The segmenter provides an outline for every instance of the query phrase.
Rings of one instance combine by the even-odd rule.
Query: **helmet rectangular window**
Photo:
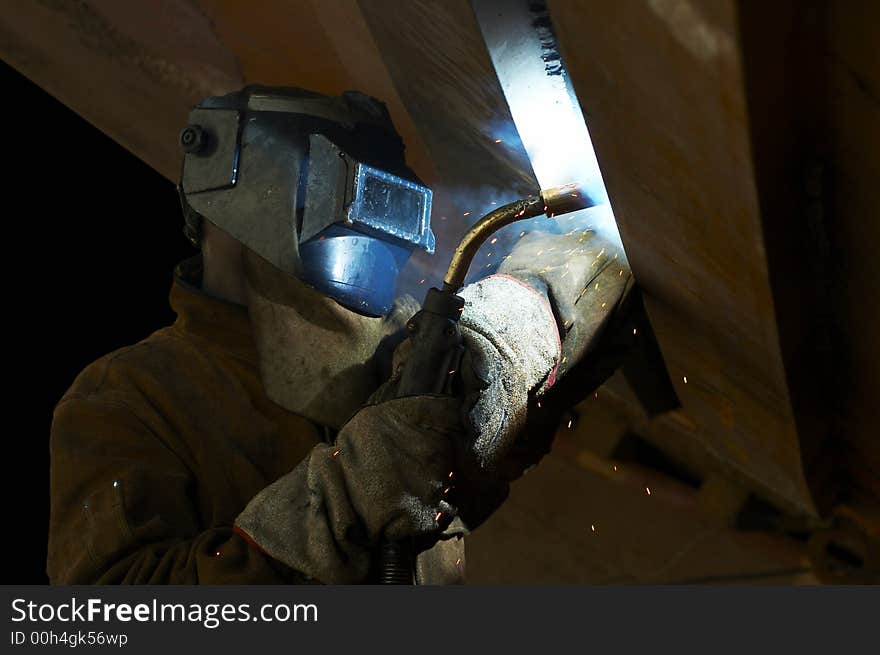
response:
[[[391,174],[363,164],[359,164],[355,186],[354,200],[349,213],[349,219],[355,224],[362,224],[380,232],[420,246],[424,240],[424,232],[430,217],[431,192],[427,188]]]

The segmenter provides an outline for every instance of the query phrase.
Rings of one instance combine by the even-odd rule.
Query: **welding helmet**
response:
[[[433,253],[435,239],[430,227],[431,193],[405,164],[404,146],[383,103],[363,94],[349,91],[338,97],[329,97],[295,88],[249,86],[238,92],[204,99],[192,111],[179,139],[185,153],[179,190],[189,237],[198,246],[200,221],[208,220],[281,271],[293,276],[352,311],[367,316],[385,316],[392,307],[398,274],[415,248]]]

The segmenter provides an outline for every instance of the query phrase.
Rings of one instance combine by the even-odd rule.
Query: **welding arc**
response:
[[[472,260],[481,246],[489,236],[501,228],[518,221],[528,219],[543,214],[552,217],[588,208],[594,204],[578,183],[571,183],[540,191],[539,195],[521,199],[496,209],[485,215],[470,228],[456,248],[444,279],[443,291],[455,293],[462,287]]]

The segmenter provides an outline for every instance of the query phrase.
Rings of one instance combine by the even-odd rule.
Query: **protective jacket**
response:
[[[51,509],[47,571],[53,584],[127,583],[150,584],[237,584],[306,582],[304,576],[267,556],[232,529],[234,519],[258,492],[296,466],[317,442],[327,439],[324,429],[275,405],[264,393],[247,308],[210,297],[198,289],[198,260],[191,260],[178,267],[169,297],[177,321],[133,346],[120,349],[92,363],[78,377],[56,407],[51,432]]]
[[[299,463],[315,452],[337,453],[315,445],[334,442],[331,431],[279,406],[267,396],[248,308],[208,297],[198,289],[198,259],[178,267],[170,297],[178,321],[135,345],[110,354],[86,368],[56,407],[51,436],[51,506],[48,571],[52,583],[276,583],[312,581],[303,572],[326,578],[301,557],[281,553],[297,539],[272,537],[301,522],[288,519],[310,508],[312,519],[342,528],[332,532],[310,531],[306,535],[333,535],[301,552],[336,552],[342,542],[363,542],[356,526],[339,518],[368,515],[376,505],[351,496],[348,475],[295,475]],[[502,275],[461,291],[470,301],[470,312],[462,315],[463,331],[470,335],[466,368],[477,398],[470,413],[480,471],[459,463],[457,503],[468,528],[478,526],[504,498],[508,484],[546,453],[562,412],[596,387],[618,367],[630,344],[617,337],[636,333],[624,308],[631,277],[625,264],[616,264],[601,244],[566,250],[561,241],[552,247],[569,255],[564,264],[532,272],[534,260],[543,252],[544,241],[522,239]],[[421,584],[461,582],[461,541],[452,535],[422,552],[416,566]],[[359,490],[367,492],[398,469],[391,464],[377,477],[355,456]],[[554,378],[553,391],[538,397],[539,386]],[[247,530],[233,528],[247,507]],[[356,508],[354,513],[328,511],[336,506]],[[275,493],[282,478],[296,481]],[[512,330],[517,321],[524,322],[524,331]],[[337,460],[343,473],[350,460]],[[340,562],[351,560],[343,547]],[[546,339],[537,339],[537,325]],[[533,304],[534,316],[524,310]]]

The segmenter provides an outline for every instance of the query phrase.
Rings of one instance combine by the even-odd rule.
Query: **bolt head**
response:
[[[207,139],[205,132],[199,125],[189,125],[180,132],[180,145],[185,152],[192,154],[198,154],[203,148]]]

